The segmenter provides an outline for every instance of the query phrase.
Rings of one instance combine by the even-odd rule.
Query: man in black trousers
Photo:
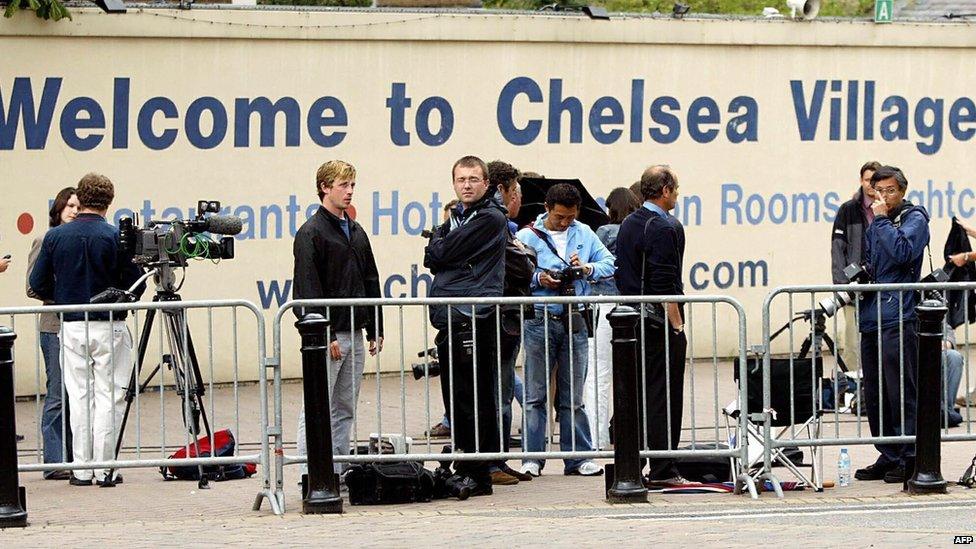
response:
[[[684,230],[680,222],[668,212],[674,208],[678,197],[678,179],[668,166],[658,165],[647,168],[641,176],[640,189],[645,204],[622,222],[618,235],[616,280],[621,295],[683,295],[682,271],[685,242]],[[643,418],[644,448],[652,450],[672,450],[677,448],[681,433],[685,362],[687,342],[684,332],[683,306],[674,302],[665,304],[645,304],[642,310],[644,333],[638,338],[646,369],[638,371],[639,402],[646,403]],[[649,459],[649,471],[644,483],[650,488],[661,488],[689,483],[678,474],[673,458]]]
[[[465,155],[452,168],[453,186],[459,202],[448,221],[436,228],[425,250],[424,264],[434,276],[429,293],[431,297],[471,297],[471,305],[445,306],[430,306],[431,324],[438,330],[435,341],[441,362],[441,383],[453,434],[455,452],[499,452],[496,382],[497,374],[497,341],[495,305],[476,305],[480,297],[502,297],[505,275],[505,251],[508,234],[505,210],[489,192],[488,168],[480,158]],[[449,481],[453,488],[467,487],[474,496],[492,494],[492,486],[488,461],[457,461],[455,475]]]

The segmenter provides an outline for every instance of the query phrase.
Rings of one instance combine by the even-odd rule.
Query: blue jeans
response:
[[[547,380],[552,369],[556,369],[557,401],[557,416],[560,426],[560,451],[593,451],[589,429],[589,422],[583,406],[583,387],[587,368],[588,346],[586,330],[570,335],[565,325],[556,321],[549,321],[548,348],[549,364],[546,363],[546,338],[544,321],[540,318],[527,321],[524,330],[526,399],[524,409],[528,429],[525,435],[525,450],[529,452],[545,451],[547,419]],[[566,459],[564,469],[565,473],[575,471],[586,459]],[[534,462],[544,466],[544,460],[526,458],[525,463]],[[572,371],[570,371],[570,341],[572,341]]]
[[[941,398],[946,415],[943,419],[943,423],[947,419],[950,426],[957,425],[963,422],[962,415],[955,408],[955,401],[963,372],[963,366],[964,360],[962,355],[957,351],[953,349],[943,350],[944,371],[943,369],[943,393]]]
[[[44,463],[62,463],[63,434],[62,427],[62,370],[60,364],[60,341],[57,333],[51,333],[41,332],[39,342],[44,359],[47,382],[41,421],[41,428],[43,444]]]

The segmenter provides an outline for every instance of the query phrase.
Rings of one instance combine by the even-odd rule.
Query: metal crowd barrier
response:
[[[763,344],[752,350],[762,365],[762,396],[761,411],[753,394],[748,427],[755,433],[760,430],[764,448],[760,463],[755,454],[749,458],[753,478],[769,480],[781,498],[780,483],[771,469],[774,464],[783,465],[818,489],[822,489],[823,447],[874,444],[915,444],[915,435],[882,435],[892,427],[890,417],[886,418],[885,381],[881,350],[887,348],[882,341],[882,331],[870,332],[877,342],[878,358],[868,364],[861,355],[862,333],[857,332],[857,355],[861,364],[844,364],[835,347],[843,341],[839,318],[845,315],[835,305],[848,300],[856,322],[861,318],[862,294],[874,293],[900,310],[910,292],[939,292],[939,298],[956,291],[964,312],[969,310],[969,291],[976,289],[976,283],[914,283],[910,284],[863,284],[776,287],[765,299],[762,314]],[[942,353],[942,441],[976,441],[970,407],[970,332],[967,318],[963,335],[955,344],[963,359],[963,378],[960,384],[965,393],[964,433],[949,433],[948,412],[957,398],[946,390],[947,352]],[[905,357],[916,352],[915,341],[905,335],[905,321],[899,314],[898,329],[898,389],[900,405],[894,410],[897,433],[905,433],[908,423],[914,429],[914,422],[906,419],[905,392]],[[867,418],[868,404],[862,401],[865,370],[870,368],[869,376],[877,373],[879,387],[877,405],[879,435],[872,436]],[[813,454],[810,479],[805,476],[784,451],[791,447],[808,448]],[[878,326],[883,322],[879,306],[876,321]],[[776,336],[787,335],[786,344]],[[778,331],[772,330],[785,321]],[[804,339],[798,346],[797,338]]]
[[[492,368],[493,386],[501,386],[503,374],[501,333],[515,325],[518,333],[505,336],[522,340],[515,369],[525,381],[518,395],[525,404],[533,394],[525,374],[539,375],[525,370],[525,353],[536,352],[549,365],[555,359],[552,338],[559,320],[547,314],[529,321],[523,306],[585,304],[606,313],[612,304],[642,305],[670,302],[683,303],[688,347],[681,443],[689,448],[674,447],[669,441],[667,450],[651,450],[643,440],[641,458],[725,457],[735,470],[736,490],[747,489],[756,498],[755,486],[742,467],[747,462],[749,438],[737,434],[747,426],[746,414],[739,414],[747,391],[746,360],[746,316],[739,302],[726,296],[688,296],[656,297],[592,296],[588,297],[513,298],[451,298],[351,299],[295,300],[283,304],[273,322],[273,364],[277,366],[273,377],[274,423],[268,430],[274,440],[275,493],[280,507],[284,510],[284,466],[306,463],[306,455],[285,453],[284,440],[295,417],[283,418],[281,365],[286,358],[282,343],[282,324],[293,324],[299,314],[313,310],[327,317],[332,310],[348,308],[352,325],[365,308],[384,313],[386,351],[366,357],[366,348],[351,347],[350,361],[363,360],[365,372],[374,373],[374,391],[361,394],[350,418],[350,452],[336,452],[335,463],[344,464],[378,461],[482,461],[610,458],[614,454],[605,447],[581,448],[576,435],[560,449],[553,448],[553,414],[547,413],[544,447],[539,451],[513,450],[516,444],[524,445],[529,426],[524,409],[516,419],[513,405],[510,451],[487,450],[479,431],[478,400],[487,394],[478,391],[478,368]],[[453,332],[463,316],[489,311],[489,324],[471,323],[474,412],[474,451],[456,452],[457,431],[452,428],[450,440],[436,441],[426,429],[441,418],[442,400],[430,378],[432,359],[424,350],[435,347],[436,331],[428,322],[430,307],[447,307],[451,327],[446,330],[447,344],[439,343],[449,356],[439,355],[440,370],[449,374],[448,402],[442,402],[449,420],[456,418],[454,359],[456,339]],[[735,377],[725,365],[719,365],[718,330],[727,328],[736,323],[740,371]],[[571,376],[561,389],[569,392],[571,402],[578,402],[587,375],[594,375],[596,383],[588,384],[598,402],[600,372],[590,364],[584,376]],[[478,330],[493,330],[490,338],[490,364],[479,363]],[[541,327],[544,337],[542,348],[527,349],[526,334],[530,322]],[[569,336],[568,366],[571,372],[575,362],[588,357]],[[417,373],[422,380],[413,382],[406,354],[422,350]],[[611,352],[608,339],[592,338],[592,357]],[[543,373],[547,409],[552,410],[553,379]],[[491,394],[498,425],[503,424],[501,392]],[[348,384],[355,393],[365,381],[352,367]],[[710,342],[710,353],[703,357],[695,354],[695,341],[701,339]],[[514,322],[503,327],[502,310],[515,308]],[[422,395],[423,405],[409,409],[407,394]],[[572,412],[568,430],[587,429]],[[497,448],[505,448],[507,441],[499,428]],[[593,412],[598,426],[604,418],[598,407]],[[289,348],[289,361],[297,360],[298,350]],[[642,359],[638,373],[646,378],[646,363]],[[573,318],[562,328],[571,334]],[[669,387],[673,381],[666,373],[663,382]],[[521,424],[522,442],[515,441]],[[646,395],[640,405],[642,412],[647,406]],[[642,319],[639,331],[649,330]],[[443,453],[442,444],[451,446]],[[396,390],[383,389],[392,384]]]
[[[196,467],[200,473],[203,467],[257,464],[264,483],[253,504],[256,511],[267,497],[275,514],[282,512],[271,489],[271,469],[269,465],[265,333],[265,321],[259,308],[245,300],[162,301],[99,305],[12,307],[0,308],[0,314],[19,335],[15,350],[17,368],[34,368],[35,376],[34,390],[37,450],[19,455],[18,470],[24,472],[106,469]],[[117,407],[112,407],[110,441],[118,445],[110,459],[71,462],[68,436],[62,437],[61,462],[44,464],[42,422],[44,413],[42,373],[45,369],[41,348],[40,314],[84,313],[85,320],[69,323],[81,326],[86,340],[97,327],[88,315],[108,311],[110,321],[121,311],[129,312],[125,322],[132,353],[126,361],[116,355],[127,351],[116,347],[117,338],[112,336],[107,358],[112,366],[111,379],[128,380],[126,395],[127,406],[120,419]],[[169,455],[181,448],[192,452],[198,437],[209,437],[210,447],[214,447],[213,432],[229,427],[238,440],[233,456],[168,459]],[[250,433],[241,432],[240,366],[258,369],[260,426],[243,425]],[[239,343],[243,337],[256,344],[256,361],[240,356]],[[216,384],[215,364],[232,367],[232,381]],[[91,368],[86,368],[84,384],[94,399],[105,389],[94,385]],[[87,445],[94,449],[94,425],[90,407],[86,407]],[[69,409],[65,382],[60,383],[62,408],[72,414],[83,412]],[[145,424],[142,417],[151,409],[159,418],[158,426]],[[60,428],[63,434],[72,433],[67,414],[62,413]],[[253,333],[242,333],[240,324],[253,315]],[[108,397],[112,403],[119,399],[117,384],[110,384]],[[65,368],[65,346],[58,344],[60,368]],[[93,349],[85,344],[87,362],[94,353],[105,353],[104,349]],[[34,332],[34,349],[25,347],[28,332]],[[113,328],[120,345],[126,345],[126,336]],[[141,365],[137,376],[132,373]],[[246,311],[242,319],[237,313]]]

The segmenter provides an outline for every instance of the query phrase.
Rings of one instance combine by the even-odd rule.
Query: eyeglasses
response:
[[[466,182],[473,184],[481,184],[484,180],[483,178],[475,176],[471,176],[466,178],[462,177],[455,178],[454,182],[457,184],[463,184]]]
[[[897,187],[874,188],[876,192],[881,195],[894,195],[901,190]]]

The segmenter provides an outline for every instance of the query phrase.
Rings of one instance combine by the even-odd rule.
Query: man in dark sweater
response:
[[[449,412],[455,452],[496,452],[500,451],[496,385],[498,356],[495,305],[478,304],[478,297],[502,297],[505,277],[505,250],[509,235],[505,210],[489,192],[488,168],[482,160],[471,155],[457,160],[452,169],[453,187],[459,201],[449,220],[436,229],[425,249],[424,265],[434,276],[429,293],[431,297],[471,297],[471,305],[430,307],[430,323],[439,330],[435,338],[441,365],[441,387]],[[460,461],[455,464],[457,473],[450,481],[453,487],[467,487],[473,495],[492,494],[492,486],[488,463],[481,461]]]
[[[678,180],[668,166],[650,166],[641,176],[641,193],[644,205],[626,218],[620,226],[617,242],[616,282],[621,295],[683,295],[682,273],[685,244],[684,230],[680,222],[668,212],[674,208],[678,194]],[[645,330],[639,340],[647,371],[639,372],[639,402],[647,402],[643,418],[644,450],[672,450],[677,448],[681,433],[685,361],[687,342],[684,332],[683,307],[673,302],[656,309],[649,304],[644,306]],[[658,488],[688,483],[678,473],[673,459],[650,459],[646,483],[649,487]],[[666,321],[656,325],[653,319],[665,317]]]
[[[123,312],[64,313],[62,317],[60,340],[63,350],[63,382],[69,399],[73,459],[75,463],[112,460],[125,405],[124,400],[132,367],[132,338],[124,320],[127,315]],[[77,188],[80,209],[74,221],[54,228],[46,234],[29,280],[29,286],[40,299],[59,305],[88,304],[91,298],[109,288],[129,289],[143,273],[120,249],[118,230],[104,219],[114,197],[114,186],[106,176],[90,173],[82,178]],[[93,477],[99,485],[105,483],[109,470],[75,469],[70,480],[71,485],[91,485]],[[134,293],[138,296],[146,289],[143,283]],[[115,473],[113,482],[122,482],[121,475]]]
[[[844,202],[839,208],[833,224],[831,240],[831,260],[832,282],[836,284],[846,284],[850,282],[844,275],[844,268],[853,263],[863,264],[864,236],[866,229],[873,221],[875,216],[870,206],[878,196],[871,185],[871,177],[882,166],[877,161],[870,161],[860,167],[860,187],[851,200]],[[860,357],[856,311],[853,303],[843,308],[845,325],[841,347],[841,356],[849,371],[858,370]]]
[[[381,297],[378,272],[366,231],[347,215],[356,183],[356,172],[354,166],[339,160],[325,162],[317,171],[316,188],[322,205],[314,215],[305,222],[296,234],[294,245],[294,299],[376,298]],[[364,346],[363,330],[369,345],[368,353],[372,356],[381,351],[383,344],[382,310],[378,307],[339,307],[329,308],[307,307],[295,312],[299,315],[315,312],[330,318],[330,350],[329,373],[333,453],[337,455],[348,455],[350,451],[350,438],[367,350]],[[305,417],[303,408],[299,419],[298,436],[299,453],[306,454]],[[336,463],[336,472],[341,472],[343,465]]]

